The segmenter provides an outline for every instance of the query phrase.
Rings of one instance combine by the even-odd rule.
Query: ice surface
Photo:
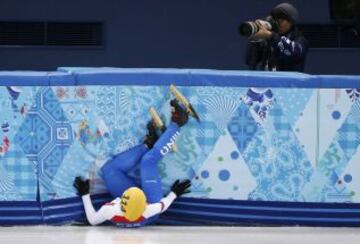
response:
[[[349,244],[360,244],[360,228],[312,228],[290,227],[179,227],[151,226],[135,229],[123,229],[109,226],[99,227],[84,227],[64,226],[60,227],[40,226],[34,226],[32,227],[0,227],[0,244],[22,244],[79,244],[83,243],[88,244],[120,244],[124,243],[139,244],[156,244],[160,243],[173,244],[212,244],[242,243],[247,244],[277,244],[281,243],[294,244],[308,244],[312,243],[321,244],[328,244],[333,243],[340,244],[344,243]]]

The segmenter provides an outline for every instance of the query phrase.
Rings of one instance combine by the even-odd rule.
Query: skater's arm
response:
[[[86,215],[88,222],[92,225],[97,225],[102,223],[106,221],[112,217],[111,209],[111,205],[104,205],[97,211],[95,210],[91,201],[90,194],[87,194],[82,196],[82,200],[84,205]]]
[[[181,180],[176,180],[178,181],[175,181],[171,188],[170,192],[166,197],[161,199],[158,203],[151,204],[147,206],[143,215],[145,218],[149,218],[155,215],[162,213],[167,210],[174,200],[178,197],[182,195],[190,192],[189,187],[190,189],[191,184],[190,180],[185,180],[181,182],[179,181]]]
[[[143,215],[145,218],[149,218],[155,215],[160,214],[167,210],[172,203],[176,198],[177,197],[175,193],[174,192],[170,192],[167,196],[161,199],[160,202],[152,204],[147,205],[147,206]]]
[[[106,221],[106,220],[110,220],[113,215],[114,211],[115,213],[117,209],[112,207],[118,202],[118,198],[109,204],[106,204],[101,207],[99,211],[95,210],[91,201],[90,195],[89,192],[90,184],[88,179],[86,179],[86,180],[79,176],[77,176],[74,181],[73,185],[77,191],[78,195],[81,196],[85,211],[88,222],[92,225],[97,225],[102,223]]]

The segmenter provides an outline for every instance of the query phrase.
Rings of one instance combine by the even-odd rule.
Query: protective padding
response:
[[[174,180],[189,178],[192,182],[191,193],[177,200],[163,216],[164,224],[207,224],[211,223],[228,224],[280,224],[289,225],[360,226],[360,85],[360,76],[318,76],[299,73],[171,69],[75,68],[64,67],[55,72],[0,72],[0,225],[25,224],[59,224],[85,218],[81,201],[73,187],[73,179],[79,175],[90,179],[92,197],[96,210],[103,203],[109,200],[100,169],[111,158],[142,143],[146,132],[146,125],[150,118],[149,108],[154,106],[168,127],[170,116],[169,101],[174,97],[169,91],[169,85],[173,83],[189,101],[200,117],[200,124],[192,118],[181,129],[180,134],[176,139],[176,152],[167,153],[157,164],[162,188],[161,196],[167,193]],[[139,167],[135,164],[128,176],[139,186]],[[141,198],[141,204],[135,203],[137,213],[132,213],[129,219],[135,219],[143,210],[144,202]],[[115,186],[120,179],[115,178],[113,182]]]

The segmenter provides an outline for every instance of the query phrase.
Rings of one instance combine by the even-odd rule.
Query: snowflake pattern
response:
[[[273,106],[276,100],[274,97],[273,92],[269,89],[251,88],[247,91],[246,95],[240,98],[246,104],[250,107],[251,110],[255,120],[259,123],[263,123],[266,118],[269,111]]]
[[[352,102],[354,102],[359,98],[360,94],[360,89],[347,89],[345,90],[349,97]]]

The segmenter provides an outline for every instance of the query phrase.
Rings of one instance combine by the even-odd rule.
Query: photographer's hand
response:
[[[253,37],[257,39],[270,39],[272,36],[272,32],[270,31],[263,25],[261,23],[259,20],[256,20],[255,22],[257,25],[259,29],[259,30]]]

